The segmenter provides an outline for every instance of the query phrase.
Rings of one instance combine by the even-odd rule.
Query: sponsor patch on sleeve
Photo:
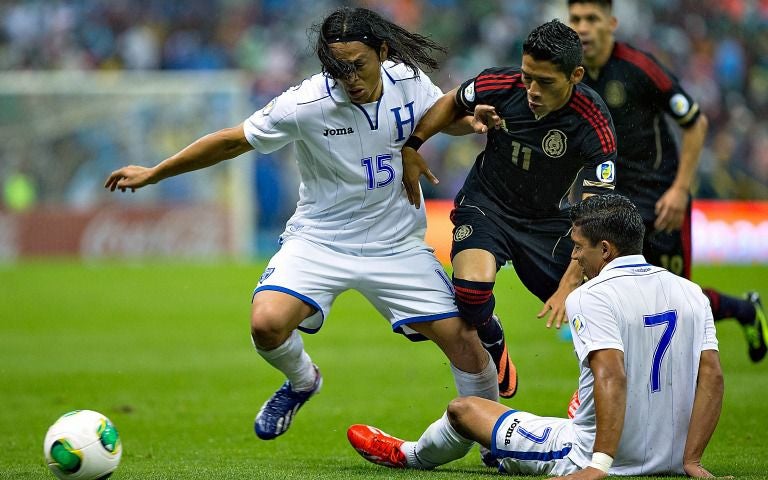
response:
[[[571,322],[574,331],[579,335],[583,332],[586,327],[586,322],[584,318],[581,314],[577,314],[572,318]]]
[[[684,95],[677,93],[670,98],[670,107],[672,112],[676,115],[680,117],[687,115],[691,107],[690,103]]]
[[[598,179],[603,182],[610,183],[614,182],[615,176],[615,167],[613,161],[606,161],[597,166],[596,173]]]
[[[263,116],[267,116],[270,114],[274,107],[276,102],[276,98],[273,98],[270,102],[261,109],[261,113]]]
[[[473,81],[466,87],[465,88],[463,92],[464,99],[468,102],[474,102],[475,98],[475,82]]]

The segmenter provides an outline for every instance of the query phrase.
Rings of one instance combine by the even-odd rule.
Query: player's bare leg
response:
[[[458,317],[453,317],[436,321],[410,324],[409,326],[437,344],[445,354],[453,366],[465,372],[473,374],[479,374],[488,368],[490,362],[490,358],[480,342],[476,332]]]
[[[300,407],[321,389],[322,377],[318,369],[304,350],[302,339],[296,329],[303,320],[314,313],[314,309],[296,297],[280,292],[266,290],[256,293],[253,299],[251,315],[251,334],[253,342],[258,352],[266,361],[286,375],[287,379],[281,388],[263,405],[256,418],[254,425],[256,434],[263,439],[273,439],[286,431]]]

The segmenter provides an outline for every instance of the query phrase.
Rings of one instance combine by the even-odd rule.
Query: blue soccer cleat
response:
[[[315,364],[316,379],[312,389],[305,391],[296,391],[292,390],[290,381],[286,380],[282,387],[269,398],[261,408],[256,417],[254,424],[255,433],[260,439],[271,440],[286,432],[297,412],[311,397],[319,392],[322,386],[322,376]]]

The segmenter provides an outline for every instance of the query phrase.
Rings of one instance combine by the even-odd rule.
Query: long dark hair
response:
[[[346,78],[354,72],[354,65],[340,61],[334,57],[329,47],[333,42],[360,41],[377,51],[385,41],[388,48],[388,59],[404,64],[415,73],[418,67],[430,71],[438,68],[438,63],[432,55],[433,50],[446,54],[446,49],[426,36],[410,32],[384,18],[375,12],[364,8],[355,8],[343,7],[332,12],[319,24],[313,25],[312,30],[317,37],[316,44],[316,53],[322,65],[323,72],[334,78]]]

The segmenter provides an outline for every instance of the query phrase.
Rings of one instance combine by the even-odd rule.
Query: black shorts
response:
[[[679,276],[690,279],[691,267],[691,207],[689,203],[681,230],[670,232],[654,231],[653,222],[645,222],[646,232],[643,245],[643,253],[647,261],[654,265],[662,267]]]
[[[560,280],[569,263],[573,245],[569,235],[570,229],[570,222],[567,211],[556,217],[532,219],[517,217],[497,211],[465,197],[460,204],[456,204],[451,214],[451,219],[454,225],[451,258],[463,250],[472,249],[480,249],[492,253],[495,257],[497,270],[510,260],[520,279],[527,289],[544,302],[556,291]]]

